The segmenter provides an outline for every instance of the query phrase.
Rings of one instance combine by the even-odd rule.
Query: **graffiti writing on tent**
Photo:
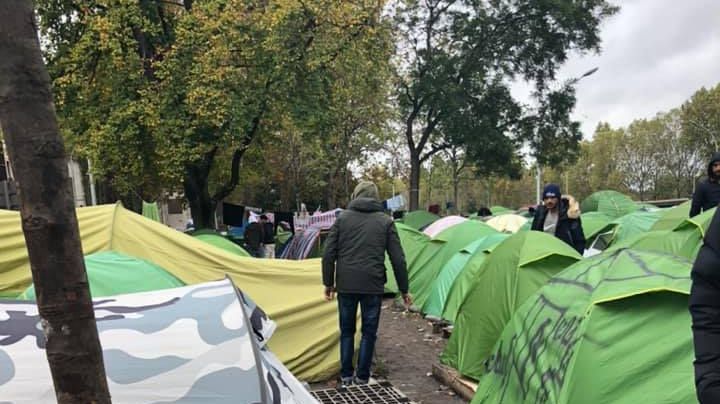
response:
[[[530,307],[519,311],[515,315],[525,314],[521,326],[510,338],[502,337],[498,343],[495,351],[484,363],[487,372],[500,376],[500,402],[504,402],[512,381],[524,401],[537,385],[535,396],[531,402],[542,404],[557,401],[578,344],[582,339],[589,340],[589,336],[584,334],[583,322],[587,316],[584,308],[564,306],[555,302],[545,292],[540,292]],[[639,256],[631,250],[621,249],[608,256],[595,258],[597,261],[571,278],[554,277],[547,283],[551,291],[554,285],[573,289],[583,295],[590,296],[603,284],[645,278],[660,277],[672,280],[689,280],[689,276],[676,276],[654,270]],[[617,260],[621,256],[625,256],[635,264],[633,268],[638,269],[635,273],[611,276]],[[611,269],[602,276],[591,276],[590,271]],[[551,352],[555,360],[542,359],[546,352]],[[681,257],[668,256],[666,257],[685,263],[689,262]],[[597,279],[595,283],[585,282],[590,279]],[[570,299],[575,303],[583,299]]]
[[[507,388],[511,372],[518,379],[523,398],[531,391],[531,383],[535,380],[540,380],[540,389],[535,402],[539,404],[548,402],[551,397],[551,391],[557,391],[564,381],[567,369],[574,353],[575,347],[581,339],[578,330],[582,320],[579,316],[570,315],[567,309],[553,304],[545,295],[540,295],[529,311],[529,315],[523,321],[522,330],[532,330],[526,338],[520,338],[517,334],[512,337],[506,347],[501,340],[495,353],[488,358],[485,364],[487,371],[500,375],[505,375],[502,383],[503,397]],[[541,372],[542,364],[539,360],[542,356],[551,346],[560,353],[560,359],[554,367],[550,364]]]

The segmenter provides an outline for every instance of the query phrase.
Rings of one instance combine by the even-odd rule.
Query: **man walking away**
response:
[[[332,227],[326,241],[322,264],[325,300],[331,301],[337,290],[339,317],[340,337],[341,381],[343,385],[358,384],[366,384],[370,377],[370,371],[377,333],[386,278],[384,261],[386,250],[390,258],[398,287],[403,296],[405,305],[409,306],[413,302],[408,292],[408,278],[405,259],[396,228],[391,218],[383,213],[383,206],[379,200],[377,188],[373,182],[362,181],[354,190],[348,209],[342,212]],[[362,336],[358,355],[357,370],[353,380],[354,339],[358,305],[360,305],[362,324],[361,330]]]
[[[714,215],[691,272],[692,284],[689,302],[689,308],[692,318],[692,326],[695,355],[695,381],[698,400],[701,404],[720,403],[720,254],[720,209]]]
[[[698,184],[692,198],[691,209],[689,215],[691,217],[698,215],[703,211],[706,211],[715,207],[720,203],[720,153],[716,153],[712,158],[708,165],[707,172],[707,179]]]
[[[571,246],[582,255],[585,249],[585,239],[581,224],[579,204],[570,196],[562,196],[558,185],[550,184],[544,188],[543,195],[543,203],[536,208],[531,230],[542,231],[555,236]]]

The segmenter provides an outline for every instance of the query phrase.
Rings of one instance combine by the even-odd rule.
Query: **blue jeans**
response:
[[[356,321],[358,304],[360,304],[362,324],[361,330],[362,336],[359,350],[356,377],[367,381],[370,376],[370,372],[379,322],[382,300],[382,295],[339,293],[337,297],[338,301],[340,332],[341,378],[348,378],[353,376],[354,337],[356,329]]]

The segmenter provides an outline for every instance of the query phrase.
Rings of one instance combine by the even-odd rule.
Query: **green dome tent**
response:
[[[195,238],[209,244],[226,251],[240,256],[249,257],[250,255],[247,251],[238,245],[219,234],[213,231],[199,231],[192,234]]]
[[[661,215],[658,221],[653,225],[652,230],[672,230],[679,225],[685,220],[689,218],[689,213],[691,206],[691,201],[688,201],[674,207],[661,210]]]
[[[408,265],[410,289],[417,307],[423,307],[431,291],[434,282],[444,265],[449,261],[451,257],[473,241],[481,237],[497,232],[485,223],[472,220],[466,220],[442,231],[428,243],[418,259]]]
[[[612,222],[613,218],[601,212],[588,212],[581,214],[581,219],[583,231],[589,247],[591,241],[605,228]]]
[[[692,362],[694,358],[690,316],[687,312],[691,265],[689,261],[663,254],[623,249],[583,260],[569,267],[532,296],[517,310],[505,328],[485,365],[489,371],[480,380],[473,404],[535,404],[541,396],[544,402],[558,404],[591,403],[696,403]]]
[[[631,248],[637,250],[661,252],[668,254],[679,256],[689,259],[694,259],[700,249],[705,232],[709,225],[715,210],[716,209],[712,209],[690,219],[686,219],[673,230],[658,230],[646,232],[614,244],[607,250],[610,251],[625,248]]]
[[[428,226],[440,218],[439,216],[427,211],[421,210],[418,210],[406,213],[402,219],[402,223],[416,230],[421,230]]]
[[[441,357],[442,362],[459,370],[461,374],[477,379],[483,374],[482,363],[487,357],[513,312],[531,295],[543,286],[553,276],[582,258],[573,248],[560,240],[542,232],[530,231],[515,234],[499,244],[486,259],[475,278],[470,291],[460,306],[452,335]]]
[[[458,270],[452,267],[449,271],[443,270],[436,280],[431,295],[431,299],[436,299],[440,304],[440,309],[439,314],[435,311],[426,311],[426,313],[438,316],[447,320],[454,322],[458,308],[471,286],[477,271],[491,251],[501,242],[511,235],[503,233],[495,233],[483,237],[477,240],[474,253],[471,254],[465,264]]]
[[[423,233],[405,224],[396,222],[395,224],[405,256],[406,264],[409,268],[417,259],[417,258],[430,241],[429,237]],[[390,260],[386,254],[385,264],[387,281],[385,287],[386,292],[397,293],[399,292]]]
[[[431,291],[429,296],[422,308],[422,312],[435,317],[441,317],[444,303],[450,288],[457,276],[463,269],[473,254],[480,246],[483,242],[483,238],[472,242],[454,255],[450,259],[441,269],[437,277],[433,283]]]
[[[581,211],[585,213],[594,212],[598,212],[603,213],[613,218],[617,218],[625,215],[639,209],[636,203],[629,197],[616,191],[605,190],[596,192],[587,197],[581,204]]]
[[[184,286],[185,284],[162,268],[148,261],[111,251],[106,251],[85,256],[85,263],[92,296],[99,297],[130,293],[160,290]],[[32,285],[17,298],[24,300],[35,300],[34,286]]]
[[[623,242],[648,232],[660,217],[660,211],[652,211],[638,210],[611,221],[608,225],[599,232],[599,237],[598,244],[602,244],[598,248],[603,249],[613,244]]]

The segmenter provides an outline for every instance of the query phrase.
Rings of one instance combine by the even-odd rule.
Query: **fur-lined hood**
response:
[[[562,199],[565,204],[567,208],[567,217],[570,219],[577,219],[581,216],[581,211],[579,202],[573,197],[569,195],[562,195]]]

